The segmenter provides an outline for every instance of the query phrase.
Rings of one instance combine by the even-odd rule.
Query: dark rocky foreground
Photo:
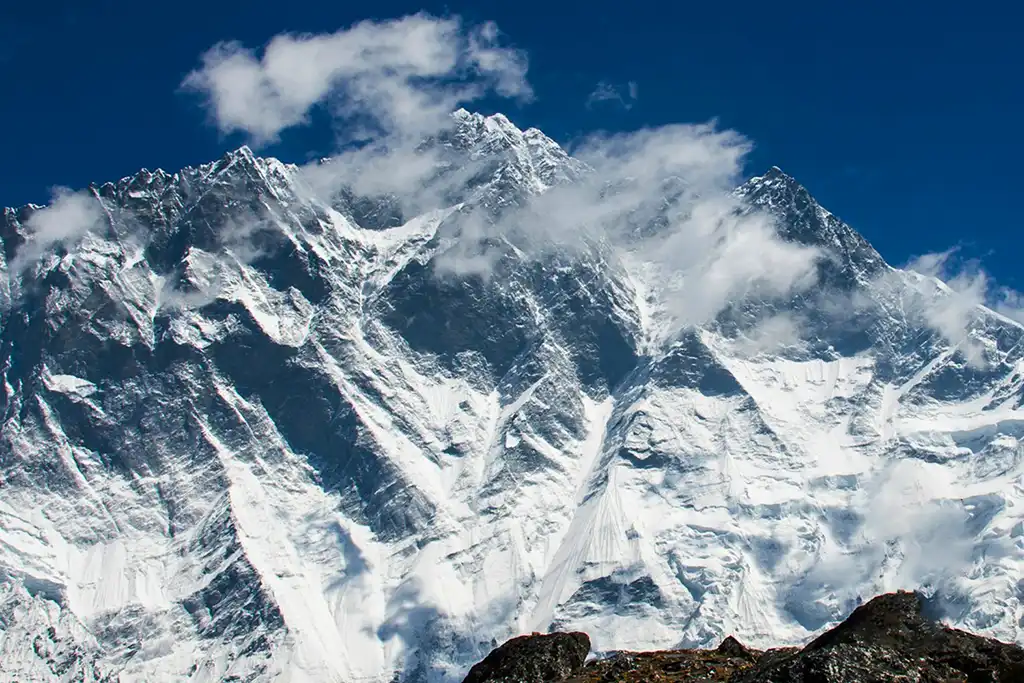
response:
[[[635,653],[625,652],[584,664],[591,643],[583,633],[560,633],[516,637],[502,645],[471,670],[464,683],[528,683],[667,682],[796,683],[1024,683],[1024,648],[945,627],[923,616],[920,596],[909,591],[882,595],[856,609],[848,619],[802,648],[781,648],[762,651],[748,649],[730,636],[716,650],[683,650]]]

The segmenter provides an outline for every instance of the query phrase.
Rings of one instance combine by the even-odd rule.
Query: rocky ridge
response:
[[[713,683],[1016,683],[1024,680],[1024,648],[943,626],[923,616],[924,605],[919,595],[908,591],[882,595],[857,608],[849,617],[802,648],[786,647],[762,651],[746,648],[730,635],[714,650],[691,649],[650,652],[617,652],[583,664],[579,648],[590,640],[583,633],[521,636],[498,648],[472,670],[463,683]],[[560,677],[556,672],[570,670]]]

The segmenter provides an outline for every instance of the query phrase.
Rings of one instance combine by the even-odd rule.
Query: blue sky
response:
[[[987,270],[1001,283],[1020,288],[1024,283],[1015,258],[1021,244],[1019,216],[1024,88],[1019,72],[1024,56],[1019,27],[1021,15],[914,2],[837,10],[838,3],[731,3],[718,10],[709,3],[447,3],[443,4],[274,2],[219,0],[148,3],[101,0],[93,2],[5,3],[0,12],[0,82],[6,103],[0,110],[4,152],[0,157],[0,205],[45,201],[53,184],[75,188],[129,174],[141,167],[174,169],[212,159],[246,141],[240,134],[224,136],[211,124],[197,97],[179,86],[205,50],[220,40],[237,40],[256,49],[280,32],[331,32],[361,19],[396,17],[420,10],[473,21],[494,20],[508,42],[529,55],[528,78],[536,96],[531,103],[482,101],[479,110],[504,110],[520,127],[537,126],[562,143],[597,129],[618,130],[712,119],[749,137],[756,145],[746,168],[751,176],[776,163],[807,186],[824,205],[857,228],[892,262],[961,244],[965,255],[983,257]],[[331,151],[332,133],[327,115],[314,115],[314,125],[289,130],[261,151],[294,162]],[[601,82],[619,89],[628,107],[616,99],[586,103]],[[627,93],[635,83],[635,102]]]

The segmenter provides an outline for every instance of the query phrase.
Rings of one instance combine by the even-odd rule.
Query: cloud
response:
[[[472,101],[492,91],[503,97],[529,98],[533,94],[526,80],[527,61],[520,51],[500,46],[498,28],[492,23],[466,28],[458,18],[438,19],[423,13],[389,21],[364,21],[333,33],[308,35],[277,35],[260,54],[236,42],[219,43],[202,55],[202,66],[188,75],[182,86],[203,95],[213,120],[222,133],[245,132],[258,144],[274,141],[283,130],[306,123],[312,107],[327,103],[335,116],[344,119],[346,139],[355,140],[398,134],[405,136],[429,134],[460,103]]]
[[[100,226],[104,218],[100,204],[95,197],[83,192],[73,192],[65,188],[56,188],[53,193],[51,204],[33,212],[25,223],[28,233],[26,242],[21,246],[9,266],[12,273],[21,273],[30,268],[41,258],[59,246],[70,247],[82,239],[86,234]]]
[[[471,157],[458,147],[459,126],[479,125],[479,120],[451,115],[460,104],[486,96],[529,98],[525,55],[502,45],[496,25],[465,26],[459,19],[439,19],[419,14],[391,21],[364,22],[331,34],[274,37],[260,55],[235,43],[218,44],[203,56],[201,67],[186,79],[185,86],[205,95],[212,117],[223,133],[242,131],[261,141],[273,140],[283,129],[307,123],[312,107],[325,104],[340,132],[337,151],[327,163],[310,164],[302,170],[310,192],[329,202],[340,194],[392,197],[408,216],[451,206],[473,178],[490,173],[488,154]],[[504,250],[514,248],[526,259],[542,259],[556,253],[583,254],[602,249],[616,258],[636,260],[664,284],[664,299],[657,304],[665,318],[665,335],[675,328],[706,322],[736,298],[751,294],[774,297],[812,285],[818,251],[779,239],[767,214],[746,210],[732,195],[751,145],[744,137],[711,124],[674,125],[614,134],[591,134],[568,150],[588,169],[580,182],[558,185],[508,204],[501,211],[465,209],[449,220],[447,248],[435,263],[438,276],[489,278]],[[588,103],[615,100],[628,107],[637,99],[637,84],[600,84]],[[492,131],[495,144],[517,134],[512,128]]]
[[[185,310],[201,308],[220,298],[249,266],[281,249],[286,240],[275,226],[276,218],[267,210],[242,209],[216,225],[215,243],[208,245],[210,250],[190,249],[183,261],[184,269],[180,278],[164,277],[158,289],[157,303],[160,310]]]
[[[455,126],[451,113],[462,105],[487,96],[527,101],[534,95],[526,77],[528,62],[523,52],[503,45],[500,33],[493,21],[469,26],[457,18],[438,19],[422,13],[388,21],[365,21],[333,33],[297,36],[285,34],[273,37],[261,54],[235,43],[219,43],[202,56],[202,66],[185,78],[184,88],[203,94],[212,120],[223,133],[243,132],[257,144],[273,141],[286,128],[307,124],[313,107],[322,106],[331,116],[338,144],[328,163],[314,163],[302,168],[308,185],[319,198],[329,200],[342,190],[360,196],[397,195],[408,214],[427,210],[472,175],[472,169],[453,160],[450,149],[440,144],[424,145],[425,141],[438,139]]]
[[[1018,322],[1024,322],[1024,296],[1009,288],[996,286],[991,277],[976,260],[956,261],[958,249],[954,248],[944,252],[924,254],[911,260],[905,268],[926,277],[902,296],[911,297],[926,325],[952,345],[958,347],[973,367],[981,368],[986,367],[985,348],[970,332],[981,316],[982,305]]]
[[[218,228],[216,236],[219,248],[240,264],[249,265],[277,250],[283,238],[274,226],[274,218],[264,211],[258,212],[248,211],[231,216]]]
[[[793,588],[788,602],[800,610],[823,605],[826,618],[842,617],[856,602],[877,594],[900,589],[917,589],[948,594],[957,592],[970,567],[973,541],[968,527],[969,515],[963,501],[943,498],[940,492],[946,490],[952,476],[944,466],[913,459],[889,461],[871,477],[843,510],[844,524],[851,524],[849,541],[827,538],[819,552],[819,558]]]
[[[946,490],[953,484],[948,468],[918,460],[895,460],[885,467],[867,489],[864,524],[861,530],[861,541],[875,552],[866,554],[884,568],[890,566],[888,590],[909,586],[919,586],[961,575],[969,564],[970,538],[966,525],[968,520],[962,501],[943,499],[934,492]],[[899,556],[893,557],[893,545],[898,545]]]
[[[1014,320],[1019,323],[1024,324],[1024,294],[1005,286],[1001,286],[990,292],[990,299],[989,306],[998,313]]]
[[[760,320],[751,327],[743,331],[736,339],[735,347],[738,352],[745,356],[755,356],[761,353],[776,353],[782,348],[801,344],[804,330],[808,324],[799,314],[785,312],[766,317]]]
[[[571,151],[589,170],[580,182],[555,186],[494,218],[470,221],[457,242],[437,260],[442,272],[486,275],[509,242],[528,258],[539,259],[556,252],[585,253],[601,248],[643,267],[661,295],[658,305],[665,327],[661,334],[670,337],[680,328],[709,322],[732,301],[750,294],[769,297],[789,294],[814,284],[819,251],[780,239],[768,214],[749,211],[733,195],[750,142],[733,131],[720,130],[713,124],[667,126],[611,135],[595,134],[583,140]]]
[[[615,103],[627,110],[632,108],[638,97],[638,85],[634,80],[622,85],[615,85],[606,81],[600,81],[592,92],[587,97],[585,106],[589,109],[606,102]]]
[[[425,145],[424,140],[437,137],[451,128],[455,123],[449,118],[441,127],[422,137],[403,137],[393,136],[371,140],[360,146],[341,149],[328,159],[306,165],[300,169],[305,184],[315,197],[328,203],[342,191],[360,197],[374,197],[389,196],[400,205],[406,214],[415,215],[450,204],[446,199],[451,193],[464,187],[483,162],[459,157],[450,147],[436,144]]]

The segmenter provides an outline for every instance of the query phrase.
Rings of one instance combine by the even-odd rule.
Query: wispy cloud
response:
[[[602,103],[613,103],[628,110],[632,108],[638,97],[638,84],[634,81],[630,81],[624,84],[617,85],[606,81],[600,81],[592,92],[588,96],[585,104],[588,109],[592,108]]]
[[[157,295],[158,308],[162,310],[181,310],[201,308],[223,296],[233,283],[239,280],[238,273],[280,249],[284,240],[281,234],[275,227],[275,217],[265,210],[258,211],[242,209],[229,216],[216,227],[215,242],[209,245],[210,251],[195,249],[190,250],[183,261],[183,277],[162,280]]]
[[[909,295],[914,297],[916,306],[925,323],[950,344],[959,348],[971,365],[982,368],[986,365],[985,348],[970,333],[982,314],[981,306],[985,306],[1018,322],[1024,322],[1024,296],[1010,288],[998,286],[977,260],[958,261],[958,249],[954,248],[944,252],[924,254],[911,260],[905,267],[926,277]],[[941,286],[935,287],[935,280],[941,282]]]
[[[500,255],[502,239],[510,241],[529,258],[541,258],[554,252],[584,252],[598,245],[630,261],[641,263],[663,297],[657,303],[664,318],[664,336],[672,337],[679,328],[709,322],[735,299],[751,294],[769,297],[788,294],[813,285],[819,251],[780,239],[768,213],[746,212],[733,194],[750,142],[733,131],[719,130],[712,124],[668,126],[612,135],[599,134],[588,137],[571,150],[590,170],[580,182],[554,187],[490,221],[476,221],[438,261],[441,269],[464,275],[477,272],[483,276]]]
[[[494,23],[468,27],[458,19],[439,19],[420,14],[386,22],[364,22],[331,34],[274,37],[260,55],[235,43],[217,45],[204,55],[202,67],[187,78],[185,85],[206,95],[212,117],[222,132],[244,131],[260,141],[272,140],[285,128],[306,123],[312,107],[325,103],[336,118],[336,129],[346,131],[331,162],[305,168],[310,186],[323,197],[344,188],[358,195],[394,195],[411,213],[446,207],[450,195],[478,171],[473,162],[452,159],[450,146],[423,143],[442,138],[456,126],[451,112],[460,105],[488,94],[526,99],[533,93],[526,79],[527,59],[520,51],[502,45]],[[752,292],[782,294],[813,283],[816,251],[780,240],[766,214],[743,212],[731,193],[751,144],[741,136],[710,124],[668,126],[612,135],[590,135],[570,151],[590,168],[582,182],[553,187],[496,215],[469,211],[458,214],[457,238],[436,262],[440,275],[487,277],[500,254],[495,245],[514,243],[525,258],[542,258],[557,251],[584,251],[600,244],[625,258],[641,259],[667,283],[662,307],[674,325],[694,325],[716,315],[733,298]],[[588,100],[588,106],[613,101],[630,108],[639,95],[636,82],[615,85],[602,82]]]
[[[183,86],[204,95],[212,120],[223,133],[244,132],[258,144],[274,140],[284,129],[308,123],[310,110],[319,105],[327,108],[338,136],[337,147],[329,164],[309,164],[304,171],[310,186],[323,197],[344,189],[362,196],[395,194],[411,213],[425,210],[461,178],[468,177],[472,169],[455,167],[445,146],[423,144],[453,127],[452,112],[460,106],[486,96],[528,101],[534,96],[526,77],[528,62],[523,52],[503,44],[498,27],[491,22],[471,26],[458,18],[439,19],[422,13],[388,21],[365,21],[329,34],[275,36],[260,54],[235,43],[218,44],[204,54],[201,68],[189,75]]]
[[[800,314],[789,312],[784,312],[768,316],[760,319],[750,327],[742,331],[736,341],[736,350],[740,353],[747,356],[753,356],[763,353],[775,353],[786,347],[800,345],[802,338],[803,332],[807,324]]]
[[[972,540],[967,527],[968,514],[963,501],[945,499],[941,496],[951,477],[948,468],[914,459],[896,459],[878,470],[850,502],[848,511],[843,512],[844,524],[856,525],[847,541],[827,537],[818,552],[818,558],[789,592],[787,603],[800,613],[817,612],[827,620],[845,615],[859,601],[879,593],[911,588],[955,594],[969,571]]]
[[[100,226],[104,217],[100,204],[95,197],[83,192],[73,192],[65,188],[55,188],[50,204],[33,212],[24,225],[28,231],[27,240],[20,248],[9,266],[12,273],[21,273],[30,268],[44,256],[60,246],[71,247],[87,234]]]

